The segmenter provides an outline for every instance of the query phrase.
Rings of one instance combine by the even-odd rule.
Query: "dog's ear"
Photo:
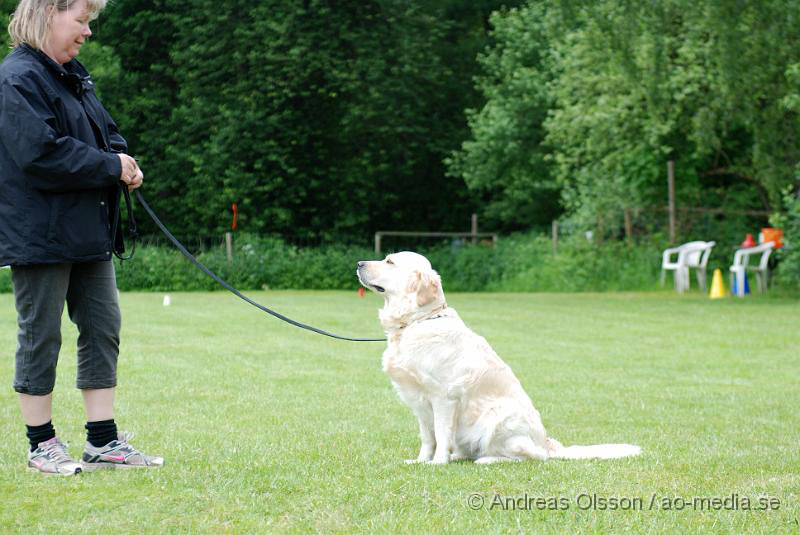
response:
[[[440,284],[440,279],[437,273],[433,271],[425,273],[418,273],[417,296],[417,305],[421,307],[431,303],[437,300],[439,293]]]
[[[406,294],[412,294],[416,292],[420,288],[422,281],[422,274],[418,271],[414,271],[409,278],[408,283],[406,289]]]

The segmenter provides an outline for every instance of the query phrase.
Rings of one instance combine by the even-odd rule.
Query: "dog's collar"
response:
[[[432,315],[422,320],[423,321],[436,319],[447,316],[446,311],[448,307],[447,304],[443,304],[441,307],[432,311]]]
[[[413,322],[419,322],[436,319],[444,317],[449,317],[452,315],[447,312],[448,307],[446,303],[441,306],[431,311],[431,315],[427,317],[416,319],[412,321],[405,321],[401,322],[399,321],[390,328],[383,326],[388,337],[393,338],[399,337],[404,330]]]

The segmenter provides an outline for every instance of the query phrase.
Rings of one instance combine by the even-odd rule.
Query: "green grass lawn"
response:
[[[295,329],[223,293],[172,294],[172,307],[162,307],[162,294],[123,293],[123,337],[116,418],[122,429],[137,432],[133,443],[147,452],[166,455],[163,470],[91,473],[74,478],[47,478],[25,471],[25,435],[12,383],[16,328],[12,295],[0,295],[0,346],[5,354],[0,369],[0,531],[4,533],[376,533],[699,533],[787,533],[800,531],[800,302],[773,298],[712,301],[697,294],[452,294],[448,299],[472,329],[483,335],[514,370],[540,411],[549,434],[567,445],[625,441],[643,446],[642,456],[623,460],[530,462],[480,466],[465,462],[443,466],[405,465],[402,460],[416,456],[418,444],[416,419],[396,397],[379,367],[383,344],[342,342]],[[346,336],[381,336],[376,312],[381,300],[371,294],[360,300],[354,292],[254,292],[249,295],[291,317]],[[75,381],[75,329],[66,317],[53,423],[76,457],[84,442],[82,405]],[[743,510],[746,499],[752,509],[767,505],[769,510]]]

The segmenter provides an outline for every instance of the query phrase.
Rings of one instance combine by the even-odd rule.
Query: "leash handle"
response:
[[[141,193],[138,189],[134,192],[138,201],[160,229],[180,252],[197,267],[222,286],[238,297],[259,309],[283,321],[300,328],[333,338],[341,340],[357,342],[383,342],[387,339],[352,338],[337,335],[291,319],[256,302],[244,295],[196,259],[174,236],[159,219],[143,198]]]
[[[130,194],[126,184],[119,180],[118,185],[118,193],[117,206],[113,216],[111,232],[112,246],[113,253],[121,262],[132,259],[135,253],[138,235],[137,226],[134,216],[132,207]],[[115,247],[116,236],[121,212],[121,198],[124,198],[128,216],[128,230],[132,241],[131,250],[127,256],[123,256],[124,250],[124,236],[123,239],[122,251],[117,251]]]

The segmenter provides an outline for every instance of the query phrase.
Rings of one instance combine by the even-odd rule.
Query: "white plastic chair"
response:
[[[675,288],[680,294],[690,288],[690,268],[695,268],[698,284],[702,290],[706,291],[706,268],[711,251],[715,244],[715,241],[694,241],[686,243],[674,248],[668,248],[663,252],[662,257],[661,286],[665,284],[666,271],[670,270],[675,272],[674,277]],[[677,254],[676,260],[672,261],[672,256]]]
[[[756,273],[757,279],[758,289],[760,293],[766,293],[768,282],[768,263],[769,257],[774,247],[774,242],[767,242],[754,247],[737,249],[734,256],[733,264],[730,268],[731,289],[736,285],[736,295],[739,297],[744,297],[744,286],[745,274],[748,269]],[[757,266],[749,266],[749,260],[750,256],[760,254],[761,256]]]

